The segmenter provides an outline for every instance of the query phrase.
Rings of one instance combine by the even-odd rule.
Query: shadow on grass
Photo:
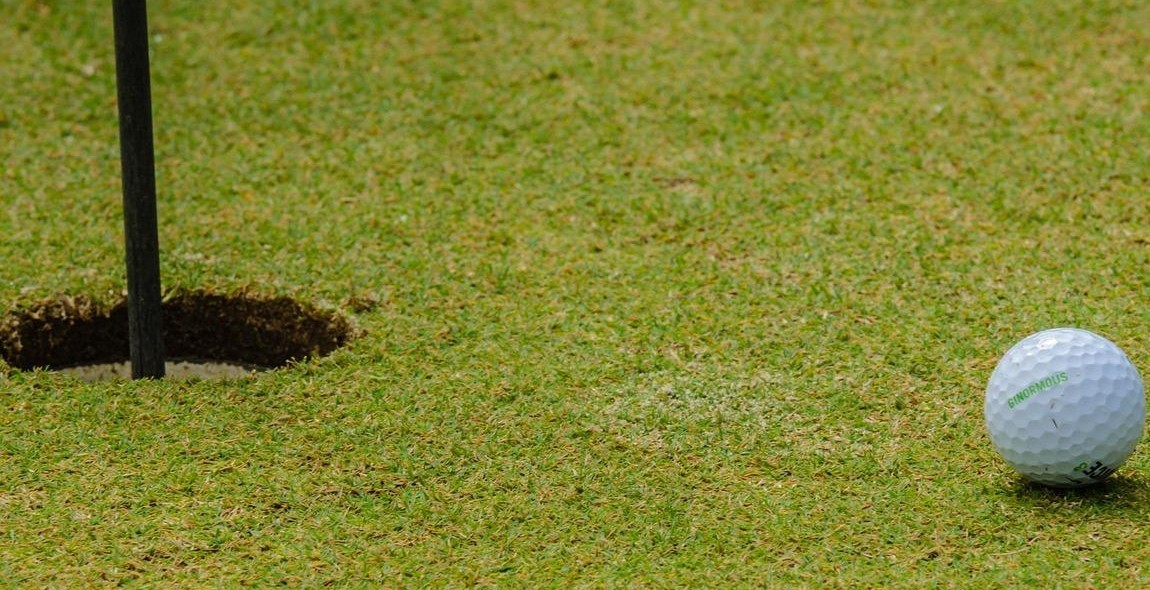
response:
[[[1013,482],[1009,490],[1015,498],[1036,508],[1063,509],[1079,507],[1088,507],[1111,510],[1136,509],[1143,510],[1150,505],[1150,482],[1139,474],[1116,474],[1094,485],[1078,488],[1052,488],[1031,482],[1020,477]]]

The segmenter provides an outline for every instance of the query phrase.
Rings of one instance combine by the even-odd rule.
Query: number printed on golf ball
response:
[[[987,386],[984,409],[986,426],[994,446],[1005,461],[1031,481],[1055,487],[1076,487],[1097,482],[1112,474],[1131,454],[1142,435],[1145,415],[1145,401],[1143,383],[1139,373],[1119,347],[1099,335],[1077,328],[1057,328],[1036,333],[1015,344],[997,364]]]

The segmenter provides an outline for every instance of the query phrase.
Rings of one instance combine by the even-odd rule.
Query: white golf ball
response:
[[[1077,487],[1098,482],[1113,473],[1131,454],[1142,435],[1145,415],[1144,387],[1139,373],[1119,347],[1099,335],[1076,328],[1057,328],[1036,333],[1017,343],[1002,358],[991,375],[986,391],[984,409],[986,426],[993,444],[1004,460],[1031,481],[1055,487]]]

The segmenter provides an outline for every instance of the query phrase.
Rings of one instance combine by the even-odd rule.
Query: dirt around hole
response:
[[[164,340],[167,357],[172,360],[218,361],[257,368],[277,368],[294,361],[326,355],[342,346],[355,336],[355,331],[348,319],[339,313],[321,310],[285,297],[269,297],[244,293],[228,295],[206,292],[193,292],[170,296],[163,303]],[[23,371],[38,368],[53,369],[126,361],[129,357],[126,301],[104,306],[87,296],[54,298],[10,313],[0,322],[0,354],[9,365]]]

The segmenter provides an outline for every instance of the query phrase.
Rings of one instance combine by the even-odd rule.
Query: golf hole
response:
[[[239,377],[331,353],[356,335],[350,321],[340,313],[324,310],[284,297],[197,292],[169,296],[163,303],[163,329],[168,377],[212,379]],[[46,369],[69,373],[90,381],[130,377],[127,306],[124,300],[107,306],[85,296],[55,298],[9,313],[0,325],[0,354],[10,367],[22,370]]]

